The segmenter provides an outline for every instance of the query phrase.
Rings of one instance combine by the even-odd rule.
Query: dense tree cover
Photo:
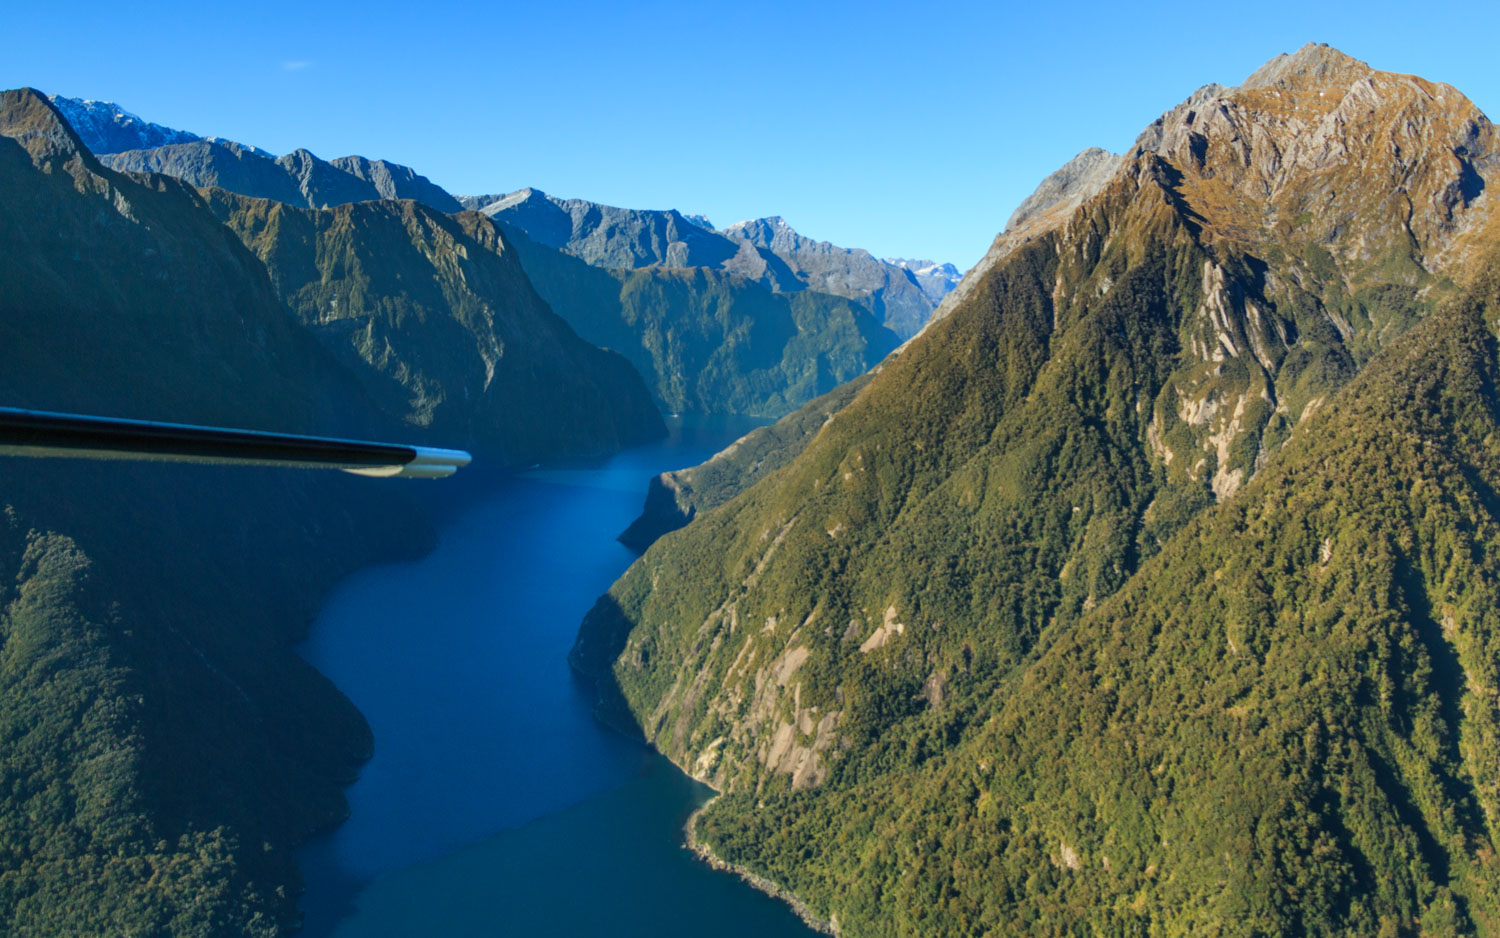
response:
[[[278,295],[299,319],[360,380],[364,389],[386,412],[405,422],[404,434],[443,445],[460,441],[479,450],[486,463],[529,465],[540,460],[606,453],[666,432],[642,378],[623,357],[585,343],[541,301],[498,225],[476,212],[449,216],[414,201],[367,201],[315,211],[212,189],[202,191],[210,207],[265,265]]]
[[[291,847],[344,816],[342,788],[371,747],[368,726],[344,697],[291,651],[331,582],[367,562],[406,555],[431,543],[431,529],[391,483],[304,472],[7,458],[0,465],[0,863],[0,932],[8,935],[207,936],[286,933],[296,921],[297,878]],[[385,435],[392,427],[350,374],[280,304],[263,267],[211,214],[196,192],[170,179],[121,177],[97,165],[43,97],[23,90],[0,98],[0,279],[0,400],[7,404],[308,432]]]
[[[870,378],[868,373],[822,395],[770,425],[753,430],[703,464],[662,474],[651,481],[642,513],[618,539],[640,553],[663,534],[687,524],[697,514],[723,504],[766,475],[790,462],[803,450],[821,428],[852,400]]]
[[[289,851],[312,831],[336,823],[346,811],[341,790],[372,746],[365,722],[342,695],[290,651],[331,582],[370,560],[401,556],[431,543],[425,524],[390,483],[261,470],[9,461],[0,470],[8,533],[0,567],[0,794],[0,931],[20,935],[166,935],[281,934],[296,920],[297,875]]]
[[[1493,846],[1500,815],[1500,624],[1495,621],[1497,573],[1491,545],[1500,532],[1496,346],[1477,305],[1469,302],[1426,325],[1315,418],[1243,495],[1197,519],[1111,598],[1072,622],[1054,622],[1029,660],[993,683],[992,707],[937,707],[907,720],[876,759],[850,758],[866,776],[824,798],[775,786],[733,792],[701,822],[700,833],[726,856],[788,883],[823,909],[837,910],[849,934],[1150,934],[1176,931],[1255,935],[1494,934],[1500,924],[1500,872]]]
[[[1486,458],[1466,451],[1491,433],[1493,352],[1472,302],[1403,340],[1448,287],[1378,258],[1359,268],[1283,255],[1273,266],[1231,242],[1213,240],[1180,196],[1178,173],[1158,156],[1144,152],[1062,228],[1035,236],[988,272],[961,305],[889,363],[790,463],[655,544],[597,605],[582,627],[573,662],[601,680],[600,707],[726,794],[699,820],[699,835],[724,857],[788,887],[853,934],[1350,934],[1483,933],[1493,919],[1486,720],[1475,720],[1497,665],[1487,625],[1475,619],[1473,654],[1443,632],[1444,610],[1469,608],[1442,593],[1491,576],[1481,567],[1419,561],[1424,544],[1456,544],[1481,562]],[[1404,460],[1408,440],[1453,454],[1443,473]],[[1275,509],[1261,502],[1291,465],[1307,466]],[[1474,691],[1460,702],[1447,691],[1465,666]],[[1421,501],[1393,512],[1422,478]]]

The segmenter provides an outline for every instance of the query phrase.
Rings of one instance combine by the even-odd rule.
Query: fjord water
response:
[[[598,725],[565,658],[584,613],[634,557],[614,539],[640,509],[648,480],[658,472],[701,462],[755,424],[719,419],[687,425],[675,420],[669,439],[620,454],[600,466],[539,469],[509,479],[470,473],[463,497],[441,531],[439,547],[419,561],[372,568],[350,578],[334,591],[300,651],[365,713],[375,734],[375,754],[349,792],[349,821],[301,851],[307,935],[368,938],[375,936],[636,935],[806,936],[810,932],[785,906],[700,863],[681,847],[683,819],[712,793],[639,744]]]

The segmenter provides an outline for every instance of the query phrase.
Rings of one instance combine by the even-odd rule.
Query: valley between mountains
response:
[[[694,843],[836,935],[873,936],[1116,935],[1500,936],[1500,567],[1500,228],[1493,207],[1500,152],[1493,124],[1458,90],[1313,44],[1271,60],[1236,87],[1200,87],[1117,154],[1090,148],[1040,183],[974,268],[873,255],[805,237],[775,215],[718,228],[698,214],[621,208],[537,191],[452,195],[412,169],[375,158],[284,154],[152,124],[113,105],[16,89],[0,97],[0,404],[468,447],[488,472],[586,464],[664,437],[665,418],[733,415],[765,423],[705,462],[658,475],[621,541],[640,555],[583,619],[569,657],[601,721],[647,744],[720,795],[691,821]],[[344,789],[381,742],[338,688],[292,652],[333,584],[362,567],[419,555],[433,547],[442,512],[402,484],[253,469],[191,470],[11,459],[0,475],[0,932],[19,935],[276,936],[299,930],[297,847],[346,816]]]

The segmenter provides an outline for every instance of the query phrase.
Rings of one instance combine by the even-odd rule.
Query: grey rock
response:
[[[58,95],[48,95],[49,99],[72,127],[87,148],[97,155],[164,145],[195,142],[204,139],[197,135],[146,121],[111,102],[63,97]]]
[[[373,185],[382,199],[411,199],[443,212],[451,213],[464,210],[459,200],[411,168],[383,160],[371,160],[355,155],[330,160],[332,166]]]
[[[594,266],[623,271],[656,265],[681,268],[706,267],[741,276],[779,292],[817,291],[860,302],[902,339],[912,336],[926,321],[941,298],[958,280],[956,268],[932,262],[893,263],[878,259],[863,249],[849,249],[803,237],[777,216],[741,222],[717,232],[706,217],[677,212],[625,209],[577,199],[559,199],[531,187],[506,194],[460,196],[463,208],[481,211],[527,232],[531,239],[574,255]]]
[[[351,156],[325,162],[304,148],[274,159],[261,151],[229,141],[200,140],[100,155],[101,162],[116,171],[151,172],[175,177],[198,187],[215,187],[243,195],[273,200],[300,207],[319,208],[380,199],[412,199],[443,212],[456,212],[462,208],[458,200],[410,168],[382,160]]]
[[[1043,180],[1034,192],[1019,205],[985,255],[943,299],[931,318],[934,322],[945,317],[967,297],[988,271],[1036,233],[1069,214],[1086,200],[1101,191],[1121,166],[1123,157],[1098,148],[1088,148]]]
[[[99,156],[101,163],[117,171],[158,173],[180,179],[198,187],[216,187],[243,194],[299,205],[306,204],[297,184],[276,161],[252,150],[230,142],[220,143],[200,141],[171,144],[148,149],[131,150]]]
[[[660,211],[625,209],[577,199],[558,199],[534,188],[527,188],[501,196],[464,197],[462,204],[526,231],[535,241],[566,251],[595,266],[623,270],[652,266],[729,268],[741,246],[718,233],[688,219],[675,210]]]
[[[850,249],[804,237],[777,215],[731,225],[723,231],[728,236],[773,254],[782,261],[806,288],[855,300],[864,304],[888,327],[904,340],[915,334],[931,316],[936,303],[927,290],[937,288],[932,282],[924,288],[913,270],[879,259],[862,249]]]
[[[885,263],[908,270],[935,306],[958,285],[962,278],[962,273],[954,264],[922,259],[886,258]]]

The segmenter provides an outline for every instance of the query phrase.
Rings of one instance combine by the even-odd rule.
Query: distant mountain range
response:
[[[503,196],[455,198],[407,166],[355,156],[326,161],[303,149],[278,157],[229,141],[213,140],[149,123],[111,104],[57,99],[87,122],[90,139],[99,147],[136,147],[98,155],[100,162],[117,171],[169,175],[201,188],[211,200],[214,188],[300,208],[325,209],[380,200],[408,199],[445,214],[478,209],[516,243],[529,280],[547,304],[589,342],[618,350],[635,365],[663,409],[670,412],[734,413],[779,416],[869,369],[924,322],[956,275],[951,267],[923,262],[902,266],[798,236],[782,225],[761,240],[749,226],[719,233],[701,216],[616,208],[579,200],[558,200],[530,188]],[[377,213],[344,213],[344,226],[376,222]]]
[[[560,199],[530,188],[502,195],[464,196],[459,199],[466,208],[479,210],[527,232],[536,241],[574,255],[597,267],[629,269],[651,266],[713,268],[754,280],[777,292],[816,291],[858,301],[902,339],[911,337],[927,320],[943,296],[957,285],[961,275],[952,265],[926,261],[883,261],[860,249],[848,249],[801,236],[778,216],[737,223],[717,231],[705,216],[686,216],[674,210],[657,211],[620,208],[577,199]]]
[[[624,209],[578,199],[559,199],[530,187],[506,194],[454,197],[408,166],[354,156],[325,161],[302,149],[281,157],[228,140],[200,136],[146,121],[113,103],[52,96],[58,109],[81,126],[79,137],[110,169],[164,173],[206,188],[210,186],[314,209],[381,198],[414,199],[445,213],[478,209],[526,232],[536,242],[574,254],[594,266],[623,271],[649,266],[714,268],[742,276],[782,293],[808,289],[860,302],[903,341],[917,332],[962,277],[954,265],[931,261],[881,260],[860,249],[848,249],[803,237],[777,216],[739,222],[719,232],[705,216],[666,211]]]

